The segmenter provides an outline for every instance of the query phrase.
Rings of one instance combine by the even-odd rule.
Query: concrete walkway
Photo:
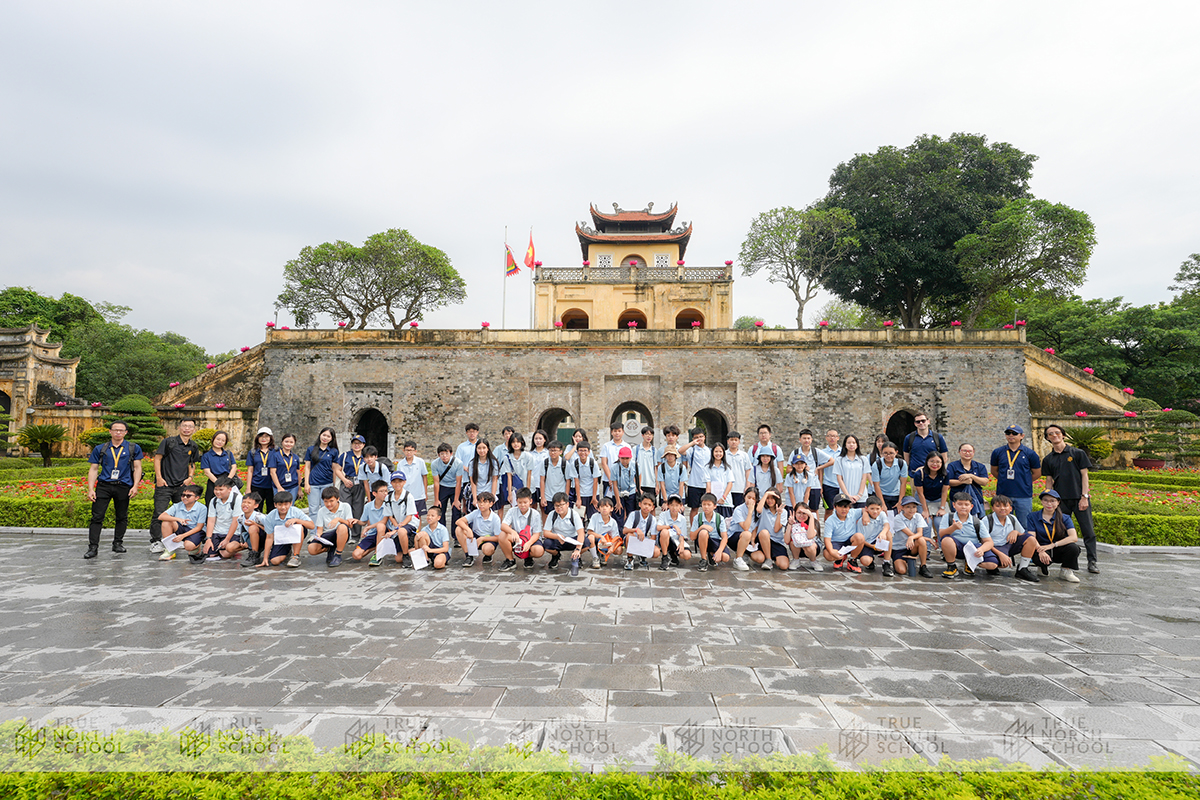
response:
[[[236,728],[308,735],[321,747],[341,747],[366,730],[432,741],[452,737],[480,744],[512,743],[565,751],[582,764],[653,764],[657,744],[698,757],[811,751],[824,744],[845,765],[903,757],[997,758],[1037,765],[1141,766],[1172,752],[1200,764],[1200,591],[1194,578],[1200,557],[1189,554],[1118,556],[1103,560],[1104,573],[1071,586],[1054,578],[1032,586],[1014,580],[883,578],[877,573],[733,572],[585,570],[572,579],[566,569],[501,572],[491,565],[437,572],[350,563],[329,571],[321,557],[307,557],[301,569],[249,570],[230,563],[159,562],[147,552],[145,534],[129,533],[130,553],[113,556],[107,530],[100,558],[85,563],[80,537],[0,536],[8,570],[0,587],[0,719],[28,718],[36,725],[65,719],[86,730]]]

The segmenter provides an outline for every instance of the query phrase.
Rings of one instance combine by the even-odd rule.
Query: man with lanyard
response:
[[[1027,518],[1032,511],[1032,501],[1033,483],[1041,477],[1041,461],[1035,451],[1022,444],[1024,433],[1020,425],[1012,425],[1005,428],[1006,446],[997,447],[991,454],[991,475],[997,479],[996,493],[1009,497],[1012,501],[1014,514],[1018,520]]]
[[[178,435],[165,438],[159,444],[153,458],[153,463],[156,481],[154,495],[153,514],[150,529],[150,552],[161,553],[165,550],[162,540],[160,516],[174,503],[182,502],[183,486],[192,484],[195,465],[201,458],[200,448],[190,440],[197,426],[191,418],[180,421]]]
[[[944,464],[949,464],[947,445],[943,436],[931,430],[929,416],[922,412],[915,415],[914,421],[918,430],[907,435],[902,443],[903,456],[908,466],[910,474],[919,468],[924,467],[927,458],[930,453],[935,451],[941,455]]]
[[[1089,470],[1091,466],[1087,452],[1065,444],[1063,428],[1053,423],[1045,429],[1045,437],[1052,447],[1052,451],[1043,460],[1042,474],[1046,477],[1046,488],[1057,492],[1061,498],[1059,510],[1065,515],[1074,516],[1086,549],[1088,573],[1099,574],[1094,526],[1090,504]]]
[[[111,499],[115,512],[115,521],[112,548],[113,553],[125,553],[123,538],[127,530],[129,501],[136,495],[142,477],[144,453],[138,444],[125,441],[127,424],[117,419],[110,427],[111,442],[95,446],[89,457],[89,468],[87,497],[92,503],[92,516],[89,528],[89,543],[84,558],[91,559],[97,556],[103,522]]]
[[[362,453],[366,439],[361,435],[355,434],[351,441],[351,451],[340,453],[333,466],[335,484],[339,490],[339,500],[349,505],[353,519],[360,519],[366,500],[366,492],[361,482],[357,480],[360,468],[366,460]],[[352,532],[353,539],[359,538],[361,531],[361,525],[354,525]]]
[[[972,445],[963,442],[959,449],[960,460],[946,464],[946,473],[952,494],[962,490],[971,496],[973,505],[972,514],[981,518],[987,515],[983,500],[982,487],[991,481],[987,468],[983,464],[973,461],[974,449]]]

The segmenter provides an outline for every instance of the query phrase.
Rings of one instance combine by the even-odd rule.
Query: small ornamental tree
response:
[[[1196,414],[1183,410],[1173,410],[1160,413],[1154,417],[1151,429],[1141,437],[1140,443],[1142,448],[1141,458],[1160,458],[1178,464],[1200,459],[1200,430],[1195,426],[1200,419]]]
[[[106,426],[110,428],[113,423],[118,420],[123,421],[128,427],[127,439],[136,443],[148,454],[155,450],[162,439],[166,437],[166,432],[158,418],[156,410],[147,397],[135,394],[125,396],[111,405],[114,415],[107,415],[103,418]]]
[[[17,435],[18,444],[28,449],[36,451],[41,455],[44,467],[50,467],[52,462],[52,449],[54,445],[66,440],[67,429],[63,425],[53,424],[29,424],[21,428]]]

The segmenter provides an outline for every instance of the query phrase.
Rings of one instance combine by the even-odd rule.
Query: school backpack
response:
[[[514,491],[518,490],[525,487],[524,480],[518,475],[516,465],[510,453],[505,452],[505,455],[512,470],[509,476],[509,488]]]

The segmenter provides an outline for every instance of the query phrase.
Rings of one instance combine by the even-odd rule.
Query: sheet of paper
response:
[[[756,541],[746,546],[745,552],[754,552],[759,551],[760,547],[759,543]]]
[[[477,541],[473,538],[468,538],[466,543],[467,545],[466,549],[467,555],[473,557],[478,556],[479,552]]]
[[[430,566],[430,561],[428,556],[424,550],[420,549],[411,549],[410,554],[414,570],[420,570]]]
[[[984,557],[976,554],[977,549],[974,543],[965,543],[962,549],[967,565],[972,571],[976,570],[983,560]]]
[[[581,546],[579,541],[574,538],[570,537],[564,537],[563,541],[568,544],[573,545],[577,547]]]
[[[185,546],[183,540],[175,541],[173,536],[168,537],[164,537],[162,541],[164,547],[167,552],[173,552],[181,549]]]
[[[838,552],[841,555],[846,555],[854,551],[856,546],[854,545],[848,545],[839,549]]]
[[[653,556],[655,542],[653,538],[648,536],[644,540],[640,540],[634,535],[629,535],[626,541],[626,551],[629,555],[649,558]]]
[[[285,544],[298,544],[302,541],[303,529],[300,525],[278,525],[274,531],[274,544],[278,545]]]
[[[397,554],[396,537],[389,537],[378,543],[376,551],[376,556],[380,559],[390,556],[393,557]]]

